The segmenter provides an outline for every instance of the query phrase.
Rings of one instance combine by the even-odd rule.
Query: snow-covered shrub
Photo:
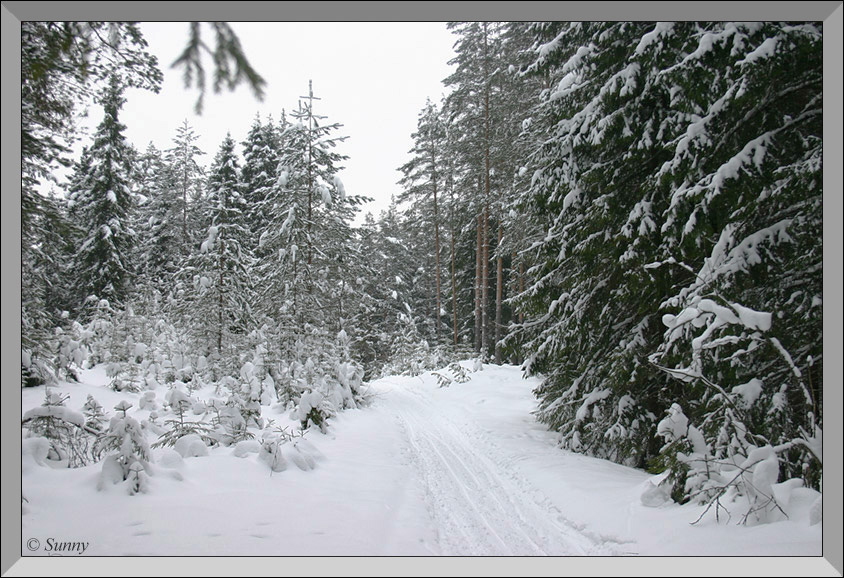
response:
[[[364,367],[351,358],[351,339],[345,330],[340,330],[336,337],[335,349],[336,353],[335,372],[334,378],[339,389],[342,402],[337,409],[357,408],[361,403],[368,402],[363,381],[365,373]]]
[[[266,376],[262,379],[255,364],[247,360],[241,368],[240,372],[241,384],[240,392],[243,397],[251,402],[259,404],[258,406],[270,404],[271,396],[270,392],[273,390],[271,377],[268,381]]]
[[[281,405],[285,407],[292,403],[294,403],[299,394],[295,377],[299,366],[298,362],[294,361],[290,363],[281,362],[278,377],[274,383],[276,397]]]
[[[182,438],[188,437],[192,440],[199,440],[204,445],[213,445],[217,441],[212,434],[212,429],[204,423],[187,420],[186,415],[191,405],[191,400],[184,392],[176,388],[168,390],[167,401],[177,418],[165,420],[164,425],[167,429],[151,447],[156,448],[177,446]]]
[[[105,414],[101,405],[93,396],[89,394],[85,403],[82,409],[85,417],[85,426],[90,430],[97,432],[101,432],[104,430],[105,418]]]
[[[27,349],[21,348],[21,387],[34,387],[46,384],[54,385],[58,381],[54,371],[50,363]]]
[[[263,427],[263,419],[261,416],[261,387],[260,383],[248,367],[245,366],[246,371],[241,372],[241,381],[239,382],[232,378],[226,380],[227,385],[231,393],[229,397],[228,403],[239,411],[243,419],[247,426]]]
[[[153,411],[159,407],[155,399],[155,395],[156,395],[154,391],[145,391],[139,399],[139,409],[141,409]]]
[[[136,364],[123,362],[122,363],[112,362],[107,366],[106,373],[111,379],[110,386],[114,391],[121,392],[138,393],[143,387],[144,383],[142,374]]]
[[[447,371],[453,375],[447,375],[444,370],[431,373],[436,377],[438,385],[441,388],[450,386],[452,382],[461,383],[465,383],[471,380],[466,369],[456,361],[448,364]]]
[[[787,452],[788,446],[774,447],[770,445],[755,446],[750,442],[747,430],[739,423],[733,423],[732,444],[725,453],[713,451],[712,445],[707,443],[701,430],[694,426],[678,404],[673,404],[666,416],[658,425],[658,433],[666,443],[661,454],[662,464],[667,468],[663,475],[669,484],[663,484],[643,495],[643,501],[653,499],[657,494],[669,492],[668,488],[673,484],[672,494],[676,501],[692,501],[706,506],[699,519],[711,511],[719,522],[724,514],[729,521],[735,512],[742,514],[737,521],[742,524],[755,524],[789,519],[789,502],[793,490],[805,487],[802,478],[790,478],[778,484],[781,473],[779,453]]]
[[[113,340],[116,312],[107,299],[99,299],[94,295],[87,297],[82,316],[87,320],[79,331],[80,345],[86,348],[89,353],[87,361],[89,368],[113,359]]]
[[[275,378],[272,376],[275,371],[275,367],[268,349],[268,343],[265,333],[270,330],[265,326],[258,330],[254,331],[250,334],[250,338],[256,342],[253,348],[251,360],[245,362],[241,369],[241,375],[244,379],[244,371],[251,374],[252,378],[258,381],[260,385],[260,402],[262,406],[267,406],[271,404],[273,396],[276,392]],[[251,368],[247,368],[247,364],[251,364]]]
[[[233,396],[226,403],[216,398],[209,403],[209,409],[212,413],[211,425],[213,429],[210,435],[221,445],[227,446],[251,439],[255,436],[248,430],[247,424],[240,410],[240,406]]]
[[[303,430],[308,428],[313,425],[317,427],[324,433],[327,429],[327,420],[335,414],[326,402],[325,396],[321,393],[317,391],[308,391],[301,395],[295,414]]]
[[[95,449],[98,431],[87,427],[84,415],[65,406],[65,401],[69,398],[53,392],[49,387],[45,393],[45,400],[41,406],[29,410],[23,415],[22,426],[28,429],[31,435],[42,437],[50,442],[50,450],[47,455],[48,459],[66,463],[68,467],[80,467],[96,460],[97,453]]]
[[[392,342],[392,348],[389,360],[382,369],[382,375],[405,375],[416,376],[426,371],[435,369],[448,363],[450,355],[447,351],[440,348],[432,347],[420,334],[414,320],[410,315],[402,313],[399,317],[399,332]]]
[[[312,445],[303,438],[304,432],[291,432],[282,427],[268,427],[264,430],[259,446],[258,455],[259,459],[267,464],[273,472],[280,472],[287,468],[288,460],[293,462],[297,467],[304,471],[312,470],[316,464],[316,459],[320,454]],[[244,454],[253,451],[253,447],[250,442],[242,442],[250,445],[238,445],[235,455]]]
[[[443,373],[437,372],[432,372],[432,375],[436,377],[438,386],[441,388],[450,386],[453,381],[451,377]]]
[[[88,356],[88,352],[82,341],[82,336],[85,335],[85,330],[79,322],[75,321],[71,326],[70,331],[66,331],[59,327],[55,328],[55,332],[57,343],[57,351],[55,359],[55,364],[59,372],[65,379],[79,382],[78,373],[78,369],[82,368]]]
[[[291,442],[294,438],[293,434],[282,428],[267,428],[264,432],[260,441],[260,449],[258,453],[258,458],[267,464],[273,472],[280,472],[286,470],[287,466],[287,461],[281,448]]]
[[[467,369],[462,366],[459,362],[455,361],[450,363],[448,367],[449,371],[453,374],[453,378],[456,383],[466,383],[472,379],[467,373]]]
[[[124,400],[114,407],[118,414],[111,418],[108,431],[99,441],[100,452],[108,453],[104,460],[97,489],[103,490],[109,486],[125,482],[127,491],[130,495],[139,492],[146,492],[148,479],[151,472],[150,463],[150,448],[139,423],[126,412],[133,406]]]

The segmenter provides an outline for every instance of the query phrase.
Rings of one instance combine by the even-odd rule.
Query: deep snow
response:
[[[792,520],[749,527],[708,517],[693,526],[703,507],[669,503],[656,507],[644,506],[641,497],[653,476],[631,468],[560,450],[553,434],[533,419],[535,379],[522,379],[519,367],[486,365],[467,382],[440,388],[432,374],[384,378],[370,384],[373,400],[370,406],[337,414],[326,433],[307,431],[316,468],[306,472],[292,465],[276,474],[253,452],[237,458],[233,447],[213,447],[207,456],[182,458],[170,450],[156,450],[149,493],[128,496],[119,486],[97,491],[101,465],[61,470],[23,455],[22,488],[27,500],[22,517],[21,553],[25,556],[46,556],[55,542],[86,543],[85,556],[727,556],[821,556],[822,527],[808,524],[808,504],[793,504]],[[63,384],[53,389],[70,397],[66,407],[78,411],[91,393],[109,413],[124,398],[134,404],[129,414],[142,421],[150,411],[138,409],[140,394],[111,392],[102,367],[83,372],[82,384]],[[22,414],[43,402],[44,387],[22,390]],[[264,406],[264,417],[292,427],[288,410]],[[799,559],[794,559],[778,565],[780,572]],[[167,390],[156,391],[159,404]],[[199,391],[194,397],[210,396],[210,391]],[[693,575],[701,566],[683,573]]]

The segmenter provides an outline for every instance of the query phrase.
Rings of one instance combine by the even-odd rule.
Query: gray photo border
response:
[[[17,492],[21,485],[18,422],[17,364],[20,339],[20,207],[20,140],[20,94],[16,86],[20,71],[20,20],[95,20],[366,21],[529,20],[697,20],[824,20],[824,129],[825,135],[824,220],[834,225],[823,230],[824,260],[829,264],[824,279],[824,324],[829,327],[823,355],[831,361],[842,352],[842,128],[842,2],[534,2],[235,2],[2,2],[2,7],[2,201],[2,385],[3,511],[11,513],[18,509]],[[667,558],[615,559],[451,558],[429,559],[405,558],[235,558],[132,558],[129,565],[124,558],[20,558],[20,521],[15,515],[3,516],[0,570],[4,576],[53,575],[86,576],[135,575],[233,575],[263,572],[381,576],[408,575],[558,575],[562,574],[650,576],[680,571],[685,575],[842,575],[842,377],[829,362],[824,364],[824,391],[826,418],[823,558]]]

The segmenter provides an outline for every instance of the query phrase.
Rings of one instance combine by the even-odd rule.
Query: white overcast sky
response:
[[[337,135],[349,138],[336,149],[349,157],[340,175],[349,194],[360,194],[375,198],[359,215],[371,212],[376,215],[389,204],[391,195],[398,192],[399,168],[407,159],[418,117],[427,97],[438,103],[446,90],[441,81],[451,72],[447,62],[454,56],[453,45],[455,38],[443,22],[259,22],[232,23],[251,65],[268,81],[263,102],[257,100],[247,85],[239,86],[234,92],[206,93],[202,116],[194,115],[197,89],[185,90],[180,69],[169,68],[187,41],[189,24],[181,22],[141,24],[150,52],[157,56],[165,79],[160,93],[131,89],[120,117],[127,126],[126,137],[142,152],[150,141],[162,150],[170,147],[177,128],[186,118],[201,138],[198,144],[206,154],[202,163],[209,166],[228,130],[239,144],[244,140],[257,112],[263,122],[270,114],[276,123],[283,109],[294,111],[300,96],[307,95],[309,79],[313,81],[316,114],[325,115],[324,123],[342,123]],[[101,108],[91,107],[89,124],[96,126],[102,117]],[[213,42],[210,28],[203,24],[204,40]],[[210,59],[204,64],[211,71]]]

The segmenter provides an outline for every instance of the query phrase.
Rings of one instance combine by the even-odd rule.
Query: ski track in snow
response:
[[[591,534],[566,519],[544,494],[532,487],[529,481],[519,476],[509,464],[516,456],[502,456],[487,432],[469,422],[458,424],[440,411],[425,394],[411,383],[391,390],[383,399],[384,409],[390,408],[409,445],[409,455],[425,484],[427,507],[437,528],[441,555],[568,556],[620,555],[625,553],[621,542],[612,538]]]

